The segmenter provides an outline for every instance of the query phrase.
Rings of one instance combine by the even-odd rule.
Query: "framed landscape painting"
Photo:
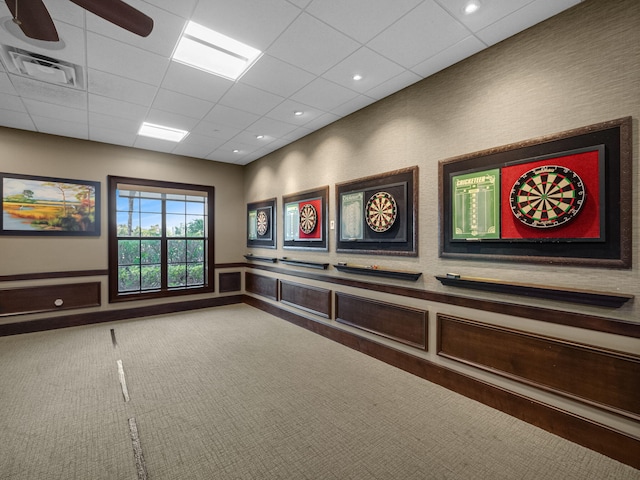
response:
[[[2,200],[2,219],[0,223],[0,234],[20,236],[100,236],[100,182],[4,173],[0,173],[0,196]]]

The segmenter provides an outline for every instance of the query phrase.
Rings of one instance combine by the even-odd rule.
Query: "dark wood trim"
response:
[[[454,287],[474,289],[478,290],[520,295],[539,298],[545,298],[557,301],[593,305],[616,308],[621,306],[628,301],[634,298],[634,295],[569,288],[511,282],[506,282],[494,279],[467,277],[456,277],[447,275],[434,277],[444,285]]]
[[[219,272],[218,277],[219,292],[221,293],[238,292],[242,290],[242,273],[238,271],[236,272]]]
[[[554,434],[640,470],[640,439],[564,410],[501,388],[434,363],[422,358],[373,341],[324,323],[307,318],[256,298],[245,296],[244,302],[278,317],[368,355],[467,397],[480,402]]]
[[[242,303],[243,295],[234,295],[214,298],[170,303],[141,307],[102,311],[53,317],[42,319],[4,324],[0,324],[0,337],[5,336],[51,330],[62,328],[117,321],[186,311]]]
[[[110,272],[106,269],[97,269],[95,270],[69,271],[57,272],[44,272],[24,274],[4,275],[0,277],[0,282],[21,281],[61,278],[68,278],[92,276],[106,276]]]
[[[251,261],[260,261],[270,263],[276,263],[278,258],[274,257],[268,257],[258,256],[251,254],[247,254],[243,256],[248,260]]]
[[[527,385],[584,403],[639,422],[640,418],[640,404],[637,399],[640,388],[640,356],[630,354],[512,329],[447,315],[437,314],[438,355]]]
[[[215,264],[214,267],[217,271],[219,269],[236,268],[242,268],[246,266],[246,262],[240,262],[236,263],[225,263]]]
[[[279,284],[280,288],[280,301],[285,304],[322,316],[330,319],[332,310],[332,291],[330,290],[304,285],[297,283],[280,280]]]
[[[257,294],[273,300],[278,301],[279,290],[278,285],[279,280],[275,278],[255,274],[251,272],[245,272],[245,291],[251,293]]]
[[[0,316],[6,316],[28,314],[101,306],[101,282],[86,282],[84,283],[66,283],[55,285],[44,285],[14,288],[0,290]]]
[[[333,266],[340,272],[362,275],[375,276],[398,279],[400,280],[417,281],[422,274],[422,272],[414,272],[388,269],[380,267],[376,265],[367,266],[342,264],[338,263]]]
[[[289,265],[310,268],[324,270],[328,269],[329,263],[323,263],[307,261],[297,260],[291,259],[287,257],[283,257],[278,260],[282,263]]]
[[[276,273],[362,289],[374,292],[379,292],[479,310],[541,321],[607,333],[626,336],[634,338],[640,338],[640,324],[622,320],[549,308],[523,305],[502,301],[479,299],[406,287],[384,284],[380,284],[338,277],[311,272],[295,271],[269,266],[246,264],[246,267],[268,271]]]
[[[404,344],[422,350],[428,350],[428,312],[423,310],[357,296],[336,292],[335,296],[336,306],[336,321]]]

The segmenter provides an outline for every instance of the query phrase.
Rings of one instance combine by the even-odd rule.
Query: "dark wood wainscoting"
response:
[[[528,397],[517,394],[410,354],[327,324],[301,316],[254,297],[245,296],[244,302],[349,347],[465,396],[485,404],[576,443],[608,456],[640,470],[640,458],[637,454],[640,449],[639,439],[603,425]]]
[[[336,292],[336,320],[341,323],[383,336],[413,347],[427,350],[428,344],[427,334],[428,318],[428,312],[412,308]]]
[[[331,318],[331,290],[313,287],[296,283],[280,280],[280,302],[308,311],[327,318]]]
[[[101,302],[101,282],[80,283],[13,288],[0,290],[0,315],[9,315],[24,314],[73,309],[99,306]]]
[[[451,359],[549,391],[576,399],[640,421],[640,357],[590,346],[486,324],[479,322],[438,314],[438,355]]]
[[[245,291],[256,294],[274,300],[278,301],[278,279],[252,273],[253,272],[245,272]]]
[[[219,275],[219,293],[237,292],[241,290],[241,272],[220,272]]]

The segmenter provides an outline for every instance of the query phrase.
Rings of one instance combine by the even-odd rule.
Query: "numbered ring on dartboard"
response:
[[[371,196],[366,206],[366,213],[365,217],[369,228],[375,232],[380,233],[387,231],[393,226],[397,216],[397,205],[393,196],[387,192],[381,191]]]
[[[586,190],[583,182],[577,173],[566,167],[550,165],[534,168],[522,174],[512,187],[510,195],[510,207],[515,217],[524,224],[535,228],[550,228],[565,224],[576,217],[586,201]]]
[[[268,223],[268,217],[266,213],[267,212],[261,211],[257,213],[257,232],[259,236],[264,236],[268,231],[269,226]]]
[[[311,234],[315,230],[317,222],[317,213],[315,207],[311,204],[304,204],[300,210],[299,217],[299,227],[301,231],[305,234]]]

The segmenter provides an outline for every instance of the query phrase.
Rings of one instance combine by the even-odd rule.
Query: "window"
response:
[[[109,176],[109,289],[111,302],[147,298],[155,298],[213,291],[213,264],[208,263],[213,260],[213,187]]]

